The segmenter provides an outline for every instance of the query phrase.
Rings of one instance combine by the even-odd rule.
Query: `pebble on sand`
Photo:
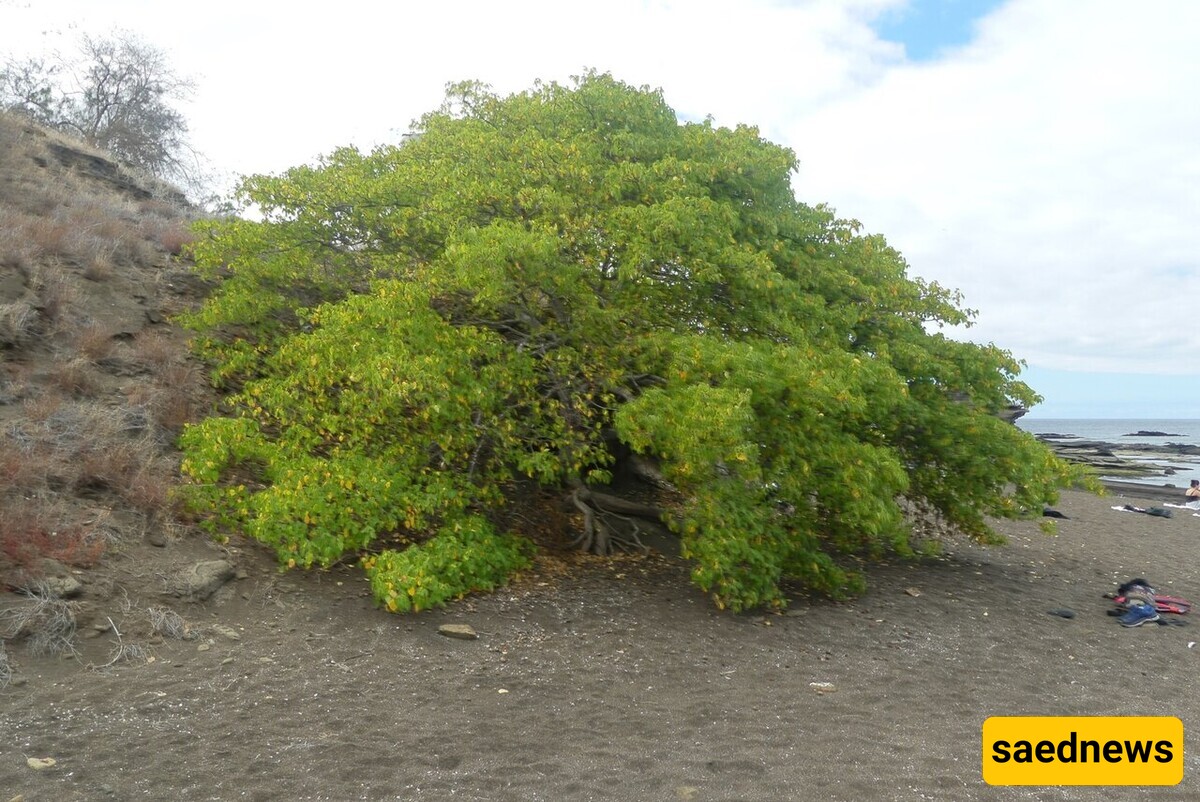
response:
[[[477,639],[478,635],[474,629],[469,625],[465,624],[441,624],[438,629],[439,634],[448,637],[457,639],[472,640]]]

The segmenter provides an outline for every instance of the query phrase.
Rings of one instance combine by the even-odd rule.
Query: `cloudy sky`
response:
[[[682,118],[758,125],[766,137],[794,148],[802,162],[794,187],[806,203],[823,202],[885,237],[907,257],[911,274],[962,290],[978,324],[957,336],[998,344],[1028,362],[1027,380],[1047,399],[1030,417],[1200,417],[1200,46],[1200,4],[1191,0],[755,0],[456,1],[391,3],[357,0],[312,4],[266,0],[210,0],[189,10],[156,0],[0,0],[0,54],[16,57],[72,48],[79,34],[129,30],[168,53],[177,71],[195,79],[197,90],[186,107],[194,143],[223,175],[280,171],[350,143],[364,148],[398,139],[414,118],[438,105],[447,82],[476,78],[506,93],[596,67],[632,84],[658,86]]]

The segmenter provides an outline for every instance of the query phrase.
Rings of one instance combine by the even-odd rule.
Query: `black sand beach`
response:
[[[952,542],[942,558],[873,569],[867,594],[847,604],[797,597],[785,614],[733,615],[717,611],[687,582],[685,565],[660,555],[592,566],[560,580],[525,584],[418,616],[398,617],[375,610],[356,571],[281,575],[257,548],[236,543],[226,552],[243,573],[207,603],[180,607],[195,640],[147,639],[139,618],[168,562],[191,560],[213,547],[181,540],[151,555],[132,552],[114,561],[126,581],[141,575],[145,587],[131,589],[129,614],[112,613],[127,643],[141,638],[155,660],[95,670],[119,640],[111,630],[85,641],[80,660],[34,658],[14,649],[18,682],[0,692],[0,798],[37,802],[84,800],[1035,800],[1182,800],[1200,797],[1200,753],[1189,743],[1183,784],[1170,788],[990,787],[981,780],[981,724],[992,715],[1178,715],[1189,730],[1200,721],[1200,699],[1189,689],[1198,661],[1196,625],[1121,628],[1102,595],[1126,579],[1142,575],[1170,594],[1200,599],[1200,519],[1184,511],[1170,519],[1114,511],[1113,504],[1149,505],[1161,499],[1140,494],[1104,497],[1070,491],[1061,498],[1058,535],[1044,535],[1035,521],[1003,524],[1010,543],[993,549]],[[453,640],[437,634],[440,623],[470,624],[478,640]],[[54,757],[53,768],[33,770],[30,758]],[[1074,610],[1071,620],[1047,611]]]

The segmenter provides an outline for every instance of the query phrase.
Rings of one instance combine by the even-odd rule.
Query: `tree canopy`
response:
[[[905,260],[881,238],[793,196],[794,154],[747,128],[680,122],[661,94],[595,73],[501,98],[476,83],[450,87],[445,105],[421,118],[402,142],[365,153],[349,148],[281,175],[245,178],[239,200],[256,214],[212,223],[194,249],[199,268],[220,282],[204,309],[189,319],[227,397],[227,412],[189,428],[183,436],[189,503],[217,525],[239,528],[273,547],[287,566],[328,565],[351,554],[361,558],[380,602],[394,610],[418,609],[498,582],[529,563],[531,544],[497,525],[504,505],[532,484],[562,495],[581,547],[601,552],[636,543],[644,519],[657,517],[678,535],[695,583],[719,605],[736,609],[784,603],[780,583],[791,579],[832,595],[855,592],[861,583],[850,558],[912,553],[924,538],[916,522],[932,520],[979,540],[995,539],[988,518],[1037,514],[1072,477],[1066,464],[997,413],[1039,400],[1019,378],[1020,363],[1000,348],[956,341],[937,329],[972,320],[956,292],[908,276]]]

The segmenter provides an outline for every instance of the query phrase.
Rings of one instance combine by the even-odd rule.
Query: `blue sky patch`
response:
[[[887,11],[876,20],[874,27],[882,39],[904,44],[909,61],[926,61],[934,59],[944,50],[966,44],[973,38],[975,22],[1003,4],[1003,0],[911,0],[905,6]]]

